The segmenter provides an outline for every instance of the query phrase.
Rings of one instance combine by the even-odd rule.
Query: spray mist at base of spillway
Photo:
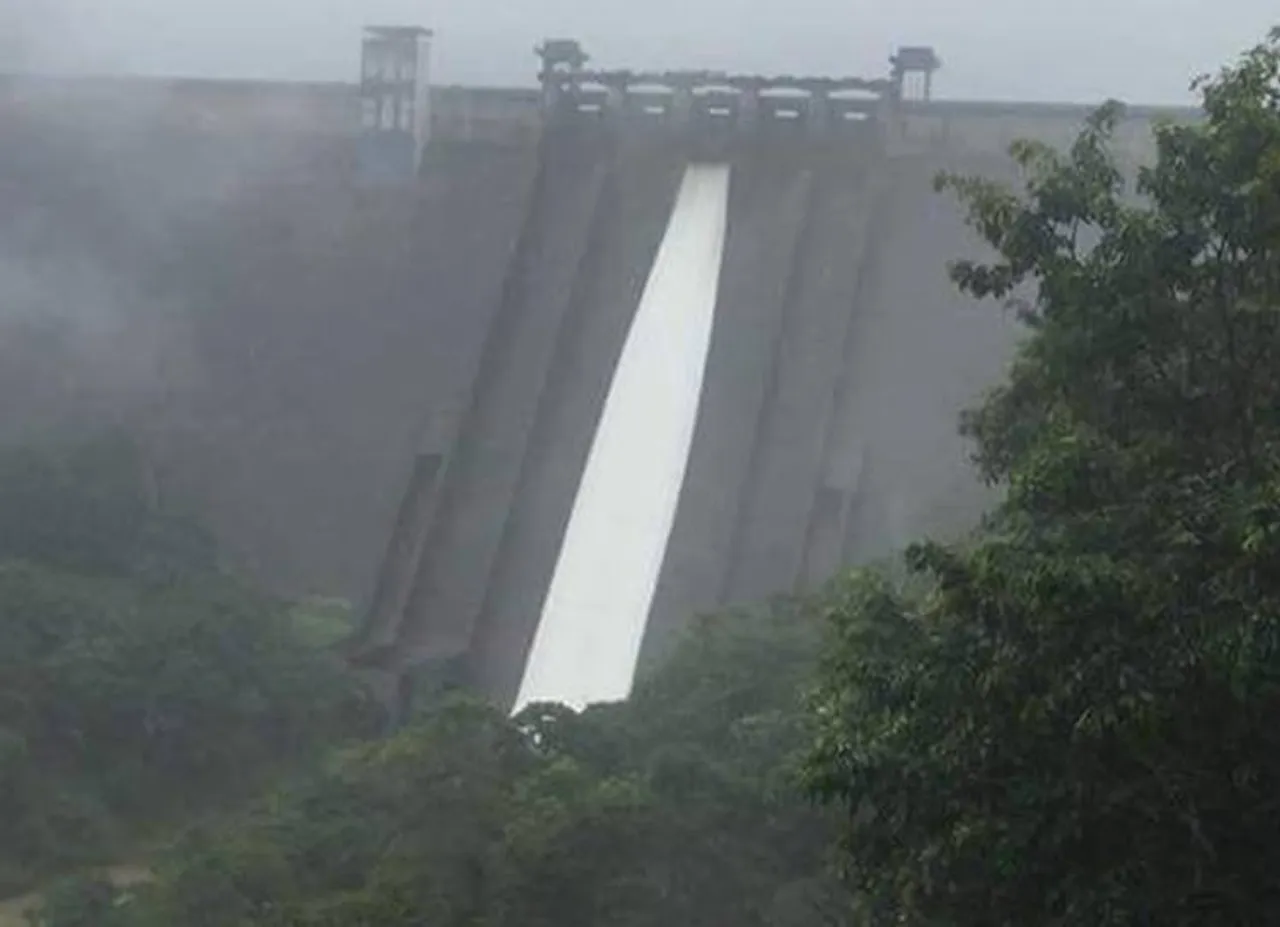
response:
[[[686,171],[665,233],[617,365],[577,493],[516,702],[515,711],[535,702],[557,702],[579,709],[591,704],[624,699],[629,695],[650,610],[682,486],[697,415],[713,325],[727,229],[730,168],[726,165],[691,165]]]

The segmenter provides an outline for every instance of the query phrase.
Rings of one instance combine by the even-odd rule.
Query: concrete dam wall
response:
[[[946,261],[975,253],[956,206],[933,193],[931,180],[944,167],[1013,178],[1006,158],[944,110],[921,107],[816,135],[794,128],[710,140],[697,130],[674,134],[584,118],[548,123],[530,150],[536,161],[526,211],[466,401],[452,431],[422,452],[358,649],[363,659],[395,669],[436,660],[460,659],[465,679],[503,704],[545,697],[578,704],[625,695],[638,661],[605,680],[601,666],[627,650],[641,608],[639,666],[661,659],[692,615],[813,588],[843,565],[879,556],[926,531],[953,531],[974,523],[990,497],[976,483],[956,431],[958,412],[997,376],[1017,333],[998,307],[969,305],[946,279]],[[672,473],[679,500],[662,539],[651,587],[635,592],[631,567],[585,546],[574,530],[588,496],[600,496],[593,448],[610,430],[604,409],[647,289],[662,272],[658,245],[679,221],[672,198],[687,167],[721,164],[730,176],[710,338],[696,388],[696,416],[686,457]],[[1022,114],[1036,134],[1069,141],[1085,112]],[[622,504],[596,501],[616,514],[618,537],[594,527],[600,545],[624,548],[640,529]],[[602,583],[564,579],[572,553],[604,574]],[[639,465],[667,469],[656,449],[635,445]],[[1012,123],[1019,112],[994,108],[972,118]],[[1123,135],[1123,155],[1141,158],[1141,134]],[[633,490],[641,494],[642,471],[633,468]]]
[[[434,131],[416,184],[372,189],[354,182],[356,103],[351,87],[132,83],[87,88],[19,80],[0,91],[0,429],[6,437],[109,420],[133,426],[153,447],[166,493],[210,517],[234,563],[284,591],[346,595],[368,607],[356,656],[392,670],[427,660],[459,659],[470,682],[503,703],[515,701],[616,371],[691,162],[725,164],[730,176],[714,315],[678,497],[651,593],[640,663],[659,658],[691,614],[813,586],[843,564],[881,555],[920,533],[968,526],[986,503],[956,432],[956,413],[998,376],[1016,333],[997,307],[968,304],[946,279],[945,261],[976,253],[956,207],[930,189],[939,168],[1010,176],[1004,146],[1019,135],[1069,142],[1086,108],[916,102],[826,136],[711,139],[692,133],[611,130],[589,120],[547,125],[535,91],[434,90]],[[1126,157],[1143,158],[1152,112],[1134,111],[1120,135]]]

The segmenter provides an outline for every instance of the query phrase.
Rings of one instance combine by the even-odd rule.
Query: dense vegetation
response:
[[[973,178],[943,177],[999,257],[952,267],[957,285],[976,296],[1018,297],[1029,334],[1006,380],[964,419],[981,470],[1004,500],[965,544],[918,543],[906,555],[907,577],[869,569],[841,576],[817,599],[705,620],[629,702],[582,712],[538,705],[513,720],[453,692],[430,695],[396,736],[350,742],[365,717],[348,681],[302,641],[289,611],[218,576],[197,533],[156,515],[142,480],[99,494],[75,467],[0,466],[14,480],[37,470],[59,517],[31,515],[22,494],[0,492],[0,522],[32,526],[1,536],[0,775],[0,820],[24,822],[4,835],[5,860],[22,860],[13,835],[43,854],[73,838],[103,809],[131,820],[169,799],[241,782],[327,741],[326,755],[236,811],[196,822],[157,863],[157,883],[125,892],[74,882],[53,892],[42,920],[58,927],[347,927],[642,927],[672,924],[795,925],[1235,925],[1273,922],[1280,883],[1280,414],[1280,33],[1204,86],[1205,122],[1157,130],[1158,157],[1130,190],[1111,153],[1117,106],[1102,107],[1067,153],[1023,142],[1013,148],[1027,183],[1015,192]]]
[[[369,731],[371,709],[334,660],[309,643],[316,629],[300,622],[296,611],[218,572],[208,534],[189,521],[161,510],[149,490],[145,458],[128,438],[113,433],[72,444],[17,448],[0,453],[0,797],[0,890],[14,890],[41,873],[115,856],[151,829],[258,789],[272,772],[304,757],[320,744]]]
[[[245,813],[190,832],[160,870],[164,880],[116,910],[129,912],[131,924],[239,925],[249,923],[280,925],[571,925],[696,923],[809,924],[833,894],[822,874],[834,831],[830,817],[810,807],[795,790],[792,771],[807,740],[794,695],[811,667],[820,635],[813,620],[782,610],[705,624],[676,660],[624,705],[595,708],[579,715],[554,706],[535,706],[514,720],[453,694],[421,707],[408,727],[390,739],[341,751],[310,775],[296,780]]]
[[[1068,154],[1025,143],[1014,149],[1028,179],[1021,194],[967,178],[943,178],[969,206],[975,225],[1001,255],[994,264],[955,264],[954,277],[968,293],[1008,297],[1024,283],[1035,291],[1023,310],[1031,333],[1008,378],[966,421],[983,473],[1008,491],[977,544],[960,549],[921,543],[908,554],[928,595],[905,599],[872,575],[850,579],[831,610],[837,635],[815,708],[824,728],[811,763],[811,786],[847,809],[848,872],[866,922],[953,925],[1256,924],[1273,922],[1280,893],[1280,372],[1280,39],[1280,33],[1204,87],[1205,124],[1158,129],[1158,161],[1138,177],[1139,200],[1127,196],[1108,144],[1117,109],[1102,108]]]

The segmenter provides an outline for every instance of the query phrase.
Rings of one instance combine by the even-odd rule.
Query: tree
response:
[[[839,923],[815,917],[829,908],[836,889],[823,870],[834,831],[832,817],[802,800],[792,776],[807,740],[799,691],[813,667],[820,636],[814,615],[783,608],[702,621],[668,665],[643,683],[631,702],[575,712],[560,706],[534,705],[513,719],[449,692],[422,706],[405,729],[383,742],[352,748],[277,792],[250,811],[192,833],[159,868],[160,884],[139,893],[128,923],[292,927],[436,925],[443,927],[642,927],[729,922],[747,927]]]
[[[711,616],[697,622],[666,664],[640,682],[628,703],[594,708],[580,715],[552,706],[532,706],[517,720],[545,765],[519,785],[517,814],[503,847],[509,873],[502,895],[503,925],[574,927],[658,927],[667,923],[759,925],[827,923],[814,918],[836,888],[825,878],[826,854],[835,833],[831,816],[809,807],[797,793],[797,765],[810,736],[799,697],[812,672],[821,640],[813,613],[806,602],[779,602],[770,607]]]
[[[1101,107],[1066,154],[1024,141],[1011,149],[1027,180],[1019,193],[975,177],[939,178],[967,205],[972,224],[1000,255],[993,263],[954,263],[952,277],[967,294],[1007,298],[1032,290],[1019,307],[1029,333],[1007,378],[963,423],[984,476],[1006,494],[978,537],[963,545],[918,544],[907,561],[928,590],[908,597],[874,574],[847,577],[827,607],[835,637],[814,704],[822,728],[809,760],[809,788],[847,811],[844,851],[862,922],[961,925],[1235,924],[1268,922],[1280,892],[1280,579],[1280,143],[1280,31],[1212,79],[1200,81],[1204,122],[1156,128],[1156,160],[1128,191],[1109,144],[1120,106]]]
[[[216,552],[211,533],[192,519],[160,507],[150,463],[136,441],[126,432],[111,429],[87,438],[61,444],[22,445],[0,449],[0,560],[28,560],[87,573],[165,578],[178,574],[211,571],[216,565]]]
[[[333,743],[365,735],[376,728],[376,709],[333,654],[308,645],[285,605],[221,576],[152,585],[121,577],[85,576],[31,564],[0,564],[0,817],[5,823],[0,849],[0,890],[22,887],[25,880],[44,870],[94,861],[124,845],[138,830],[216,806],[260,788],[265,778],[287,769]]]
[[[372,731],[378,712],[327,645],[342,617],[315,604],[292,608],[216,570],[215,550],[206,529],[161,509],[149,484],[147,461],[126,434],[111,433],[62,446],[25,446],[0,450],[0,819],[0,893],[24,888],[37,876],[130,851],[140,831],[259,789],[265,778],[310,757],[318,748]]]

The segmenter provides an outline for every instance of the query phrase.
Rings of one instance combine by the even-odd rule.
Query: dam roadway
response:
[[[120,418],[144,422],[169,490],[206,509],[236,563],[286,591],[343,594],[363,602],[367,620],[351,649],[357,661],[397,672],[424,662],[454,660],[471,684],[504,705],[515,701],[616,370],[690,163],[726,165],[729,184],[713,320],[677,502],[650,596],[641,664],[661,658],[692,615],[814,587],[841,565],[879,556],[916,534],[971,525],[985,503],[955,431],[956,412],[999,374],[1015,334],[998,307],[969,305],[946,280],[945,261],[980,254],[954,205],[931,191],[939,168],[1010,177],[1004,147],[1019,135],[1068,143],[1087,108],[903,101],[815,135],[798,124],[722,134],[584,119],[548,120],[536,93],[436,89],[433,132],[417,182],[407,189],[367,189],[351,184],[350,92],[338,87],[119,84],[84,96],[99,125],[75,124],[74,95],[59,87],[57,120],[43,112],[38,81],[0,87],[0,117],[16,128],[0,166],[0,244],[28,247],[39,194],[75,177],[94,197],[51,196],[38,203],[42,223],[77,232],[41,243],[46,261],[84,264],[155,299],[172,331],[153,349],[154,372],[116,398]],[[17,386],[41,402],[6,415],[64,422],[88,417],[102,390],[71,395],[47,385],[36,368]],[[1153,111],[1133,110],[1118,136],[1122,157],[1142,159]],[[86,219],[116,223],[118,253],[85,236]],[[156,330],[150,315],[122,318],[121,330]]]

